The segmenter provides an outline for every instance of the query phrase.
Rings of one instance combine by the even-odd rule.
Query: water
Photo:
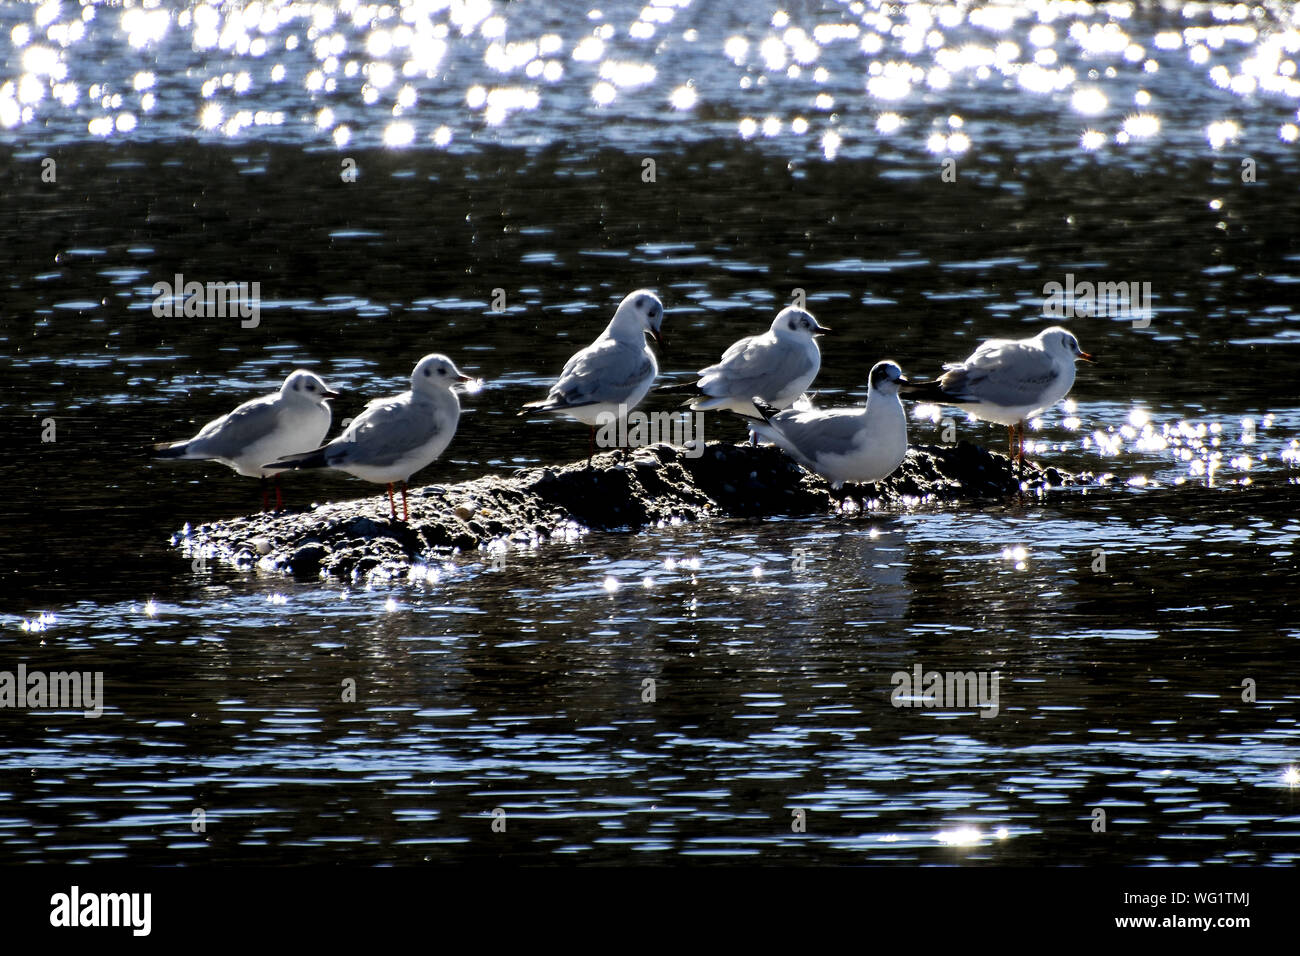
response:
[[[0,10],[4,308],[1,327],[0,667],[104,672],[104,716],[5,710],[0,725],[0,837],[13,860],[173,862],[516,861],[1295,864],[1299,827],[1296,639],[1297,354],[1296,33],[1288,7],[988,8],[601,4],[599,16],[526,2],[406,8],[324,4],[256,7],[217,21],[202,7],[7,6]],[[257,507],[257,485],[216,466],[154,465],[145,454],[307,365],[340,391],[336,422],[403,383],[417,357],[437,348],[485,379],[446,458],[419,477],[444,483],[585,454],[582,426],[517,418],[630,288],[655,287],[668,307],[661,367],[679,381],[769,318],[799,287],[828,326],[818,402],[862,401],[867,368],[885,356],[926,377],[988,335],[1027,335],[1043,324],[1044,284],[1077,280],[1150,282],[1150,324],[1125,314],[1065,321],[1101,360],[1032,434],[1035,458],[1106,480],[1039,499],[582,534],[510,554],[500,570],[474,552],[402,581],[308,582],[191,564],[166,545],[178,527]],[[155,318],[152,285],[174,277],[261,283],[261,320]],[[893,706],[894,675],[914,669],[999,673],[998,714]],[[290,504],[354,497],[374,489],[344,476],[287,479]],[[916,408],[913,440],[939,441],[946,412]],[[957,436],[1000,447],[1002,430],[953,416]],[[708,438],[741,438],[737,424],[709,417]]]

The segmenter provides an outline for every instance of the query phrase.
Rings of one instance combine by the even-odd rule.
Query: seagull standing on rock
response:
[[[310,371],[299,369],[289,374],[278,392],[247,401],[227,414],[209,422],[192,438],[186,441],[155,444],[153,448],[157,459],[190,460],[216,460],[245,476],[261,479],[264,511],[268,508],[266,478],[274,476],[277,511],[284,505],[277,475],[285,468],[262,464],[270,460],[310,449],[319,445],[329,430],[332,415],[326,400],[338,397],[319,376]]]
[[[727,349],[719,362],[700,370],[697,383],[662,388],[661,392],[690,391],[695,394],[689,403],[694,410],[726,409],[751,418],[761,417],[752,400],[755,395],[777,409],[787,409],[803,395],[820,370],[821,356],[816,337],[833,331],[818,323],[811,313],[797,307],[786,307],[777,314],[768,331],[738,340]]]
[[[407,482],[411,476],[441,456],[454,437],[460,413],[460,403],[451,386],[473,380],[461,372],[450,358],[434,352],[419,359],[411,378],[411,389],[396,396],[372,400],[344,432],[328,444],[311,452],[283,457],[265,466],[273,468],[332,468],[375,483],[387,483],[392,519],[397,520],[392,484],[400,482],[403,500],[403,521],[408,521]]]
[[[643,289],[632,292],[623,299],[607,327],[595,341],[572,356],[545,399],[525,404],[520,414],[535,410],[565,414],[591,427],[588,465],[594,453],[596,427],[602,415],[623,417],[644,399],[658,373],[657,359],[644,338],[648,334],[662,346],[661,328],[665,308],[653,292]]]
[[[1049,327],[1033,337],[1019,340],[991,339],[984,342],[963,362],[945,364],[945,374],[932,381],[915,383],[914,399],[957,406],[978,419],[1007,426],[1009,430],[1009,454],[1023,464],[1024,423],[1064,399],[1074,385],[1076,359],[1094,363],[1094,356],[1082,350],[1075,335],[1061,327]],[[1018,451],[1014,450],[1019,433]]]
[[[806,468],[824,476],[837,491],[845,482],[874,483],[892,474],[905,458],[908,445],[906,416],[900,398],[900,389],[913,389],[913,383],[903,377],[902,369],[893,361],[881,361],[870,370],[868,400],[863,408],[848,408],[780,411],[757,396],[752,399],[761,417],[746,419],[755,433],[773,442]]]

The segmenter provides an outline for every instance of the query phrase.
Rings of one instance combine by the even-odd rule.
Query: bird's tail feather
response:
[[[770,421],[773,416],[779,414],[780,410],[771,404],[756,396],[750,399],[761,415],[764,422]]]
[[[275,468],[294,469],[317,468],[328,467],[325,452],[327,445],[312,451],[286,456],[271,462],[262,465],[263,468]]]
[[[959,404],[967,400],[962,396],[946,391],[938,380],[923,381],[911,380],[902,389],[908,398],[913,400],[938,404]]]
[[[156,443],[150,446],[153,458],[163,460],[185,458],[188,450],[189,441],[179,441],[177,442],[166,442]]]

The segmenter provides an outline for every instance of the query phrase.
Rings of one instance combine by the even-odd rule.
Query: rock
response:
[[[187,528],[172,539],[182,553],[202,552],[239,567],[271,567],[300,576],[326,574],[359,580],[371,575],[397,577],[412,565],[444,560],[457,550],[470,551],[502,540],[572,539],[590,529],[633,529],[706,519],[715,514],[750,517],[866,511],[907,503],[1003,497],[1017,492],[1020,480],[1028,490],[1090,481],[1091,476],[1077,476],[1025,462],[1021,472],[1006,456],[963,442],[955,446],[913,446],[897,472],[874,485],[851,486],[833,493],[825,480],[804,470],[774,446],[711,442],[698,458],[668,444],[595,455],[590,468],[583,462],[521,470],[507,477],[487,476],[446,488],[414,489],[410,524],[392,521],[386,495],[322,505],[306,513],[261,514]]]
[[[321,566],[329,552],[323,545],[317,542],[310,542],[300,547],[292,553],[287,562],[289,570],[296,576],[313,576],[319,573]]]

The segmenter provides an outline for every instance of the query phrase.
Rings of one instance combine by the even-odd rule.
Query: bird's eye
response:
[[[425,369],[424,369],[423,373],[425,377],[429,377],[431,374],[430,370],[427,368]]]
[[[439,368],[439,374],[443,376],[444,376],[448,373],[447,372],[445,368]]]
[[[300,390],[300,383],[295,383],[292,388],[296,391]]]
[[[794,330],[796,329],[796,324],[793,319],[789,321],[788,326],[789,329]]]

